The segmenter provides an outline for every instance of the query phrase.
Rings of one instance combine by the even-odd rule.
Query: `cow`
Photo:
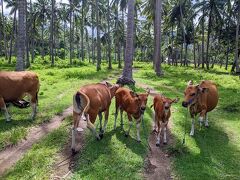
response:
[[[197,114],[200,114],[199,118],[200,128],[205,118],[205,126],[207,127],[209,126],[208,121],[207,113],[211,111],[217,106],[218,100],[219,99],[217,87],[215,83],[211,81],[207,80],[203,80],[199,85],[193,85],[193,81],[192,80],[188,82],[187,87],[184,92],[184,101],[182,102],[182,106],[185,107],[189,107],[190,113],[192,119],[192,123],[190,135],[193,136],[194,134],[194,119]]]
[[[92,84],[86,85],[81,87],[73,96],[73,118],[72,139],[72,144],[71,148],[73,153],[75,153],[75,138],[78,125],[81,118],[83,119],[86,118],[88,130],[89,128],[96,137],[98,141],[99,140],[103,137],[104,132],[105,132],[108,120],[109,112],[109,107],[111,103],[111,99],[114,97],[115,93],[119,87],[119,85],[118,84],[114,85],[109,84],[111,83],[105,82],[101,82],[103,83]],[[100,134],[98,134],[94,125],[97,115],[99,116],[100,124]],[[104,112],[105,118],[104,125],[102,129],[102,112]]]
[[[173,99],[168,98],[161,95],[155,95],[153,101],[153,105],[151,105],[151,108],[154,107],[154,113],[153,117],[154,121],[154,131],[158,132],[157,133],[157,139],[156,146],[160,146],[160,137],[162,129],[164,130],[163,143],[163,144],[167,144],[167,139],[166,135],[167,127],[171,113],[171,109],[170,111],[171,106],[173,103],[177,103],[179,100],[179,98]],[[156,129],[157,127],[157,131]]]
[[[40,85],[38,77],[36,73],[28,71],[16,72],[14,72],[0,71],[0,108],[4,110],[6,120],[7,122],[11,121],[11,117],[9,114],[5,103],[16,101],[20,100],[27,95],[29,95],[31,99],[30,100],[31,105],[32,109],[31,119],[33,120],[35,118],[37,110],[38,94]]]
[[[127,138],[128,136],[133,123],[132,121],[132,117],[136,120],[137,132],[137,141],[140,142],[141,142],[139,130],[140,130],[140,126],[141,118],[143,115],[146,108],[146,106],[149,94],[149,90],[148,89],[147,93],[138,94],[126,88],[121,87],[121,88],[118,89],[115,95],[116,103],[115,109],[116,108],[114,125],[114,129],[116,129],[116,122],[118,114],[119,109],[120,110],[121,126],[123,130],[123,119],[122,115],[124,110],[127,114],[129,122],[129,128],[125,135]]]

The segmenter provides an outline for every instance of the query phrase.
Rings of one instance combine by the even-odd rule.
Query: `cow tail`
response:
[[[73,99],[73,109],[76,113],[81,114],[87,113],[85,112],[89,109],[90,101],[87,95],[83,93],[78,91],[74,96]],[[86,102],[86,104],[83,104],[83,102]]]

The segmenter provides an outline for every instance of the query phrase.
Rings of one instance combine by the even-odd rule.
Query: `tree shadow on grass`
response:
[[[240,163],[238,160],[240,156],[240,152],[236,145],[235,145],[229,141],[229,137],[227,133],[225,133],[223,129],[212,123],[208,129],[204,127],[200,131],[198,125],[196,128],[194,137],[190,137],[188,134],[190,131],[190,122],[187,125],[187,132],[186,145],[184,148],[187,148],[187,153],[177,154],[174,160],[174,166],[177,173],[182,179],[205,179],[206,177],[209,179],[237,179],[240,175],[239,169]],[[174,138],[180,143],[182,142],[179,136]],[[181,123],[183,129],[184,127],[184,123]],[[192,147],[189,146],[189,143],[192,144]]]

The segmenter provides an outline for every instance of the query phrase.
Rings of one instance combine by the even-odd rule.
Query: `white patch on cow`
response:
[[[200,126],[201,128],[203,121],[204,123],[203,119],[204,118],[200,116],[199,119]]]
[[[205,127],[209,127],[208,119],[208,115],[206,113],[205,122]]]
[[[152,116],[154,123],[153,131],[156,131],[157,125],[155,116],[155,112],[153,110]]]
[[[140,122],[137,122],[136,126],[137,128],[137,141],[141,142],[139,141],[141,141],[140,136]]]
[[[167,129],[168,128],[164,127],[164,143],[167,143],[166,134]]]
[[[133,122],[131,121],[129,121],[129,128],[127,132],[127,136],[128,135],[130,134],[130,130],[132,126]]]
[[[194,134],[194,118],[192,118],[192,123],[190,135],[191,136],[195,135]]]

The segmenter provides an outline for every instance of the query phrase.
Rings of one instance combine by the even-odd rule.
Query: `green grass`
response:
[[[26,137],[29,128],[35,125],[45,122],[49,121],[53,116],[62,112],[66,108],[70,106],[72,102],[72,96],[75,91],[82,85],[87,83],[98,82],[110,76],[115,76],[118,70],[108,70],[104,64],[102,71],[96,72],[96,67],[93,65],[85,63],[81,63],[81,66],[68,66],[65,60],[63,64],[53,68],[48,64],[44,65],[37,61],[29,70],[31,70],[35,72],[39,75],[40,81],[39,102],[37,118],[33,121],[30,120],[31,108],[23,109],[19,109],[12,106],[8,109],[12,117],[12,121],[9,123],[5,123],[5,118],[3,113],[0,114],[0,150],[9,145],[15,144],[25,137]],[[10,70],[14,70],[14,64],[10,65],[3,63],[1,60],[1,69]],[[116,69],[116,66],[113,67]]]
[[[209,72],[201,70],[195,70],[191,68],[163,66],[165,74],[163,77],[157,77],[151,69],[152,65],[144,63],[134,63],[135,68],[139,69],[134,74],[135,80],[149,85],[169,97],[173,98],[179,96],[181,101],[172,107],[174,111],[172,115],[172,132],[175,142],[168,150],[172,155],[171,159],[173,172],[176,179],[239,179],[240,175],[240,143],[240,105],[240,86],[238,77],[234,76],[229,76],[227,72],[217,67]],[[84,135],[85,141],[84,147],[78,156],[72,179],[143,179],[143,171],[144,161],[147,151],[147,145],[142,126],[141,131],[142,144],[136,143],[136,125],[134,124],[129,137],[125,139],[124,132],[120,128],[120,117],[118,117],[117,126],[117,130],[113,130],[114,112],[114,99],[110,111],[109,122],[106,133],[101,141],[96,141],[88,129]],[[106,70],[100,73],[95,73],[95,67],[90,65],[82,64],[81,67],[69,67],[65,65],[60,68],[51,68],[48,64],[44,70],[39,70],[43,65],[36,64],[36,69],[32,68],[41,75],[42,87],[41,86],[40,107],[43,111],[39,111],[37,122],[30,122],[22,117],[28,117],[30,110],[22,111],[17,121],[18,125],[8,125],[1,119],[3,128],[9,126],[14,129],[21,127],[25,133],[29,127],[47,120],[52,116],[60,112],[71,104],[71,96],[75,89],[81,85],[94,81],[98,81],[102,78],[109,76],[114,77],[114,72],[109,72]],[[61,127],[48,135],[32,148],[28,152],[8,173],[4,178],[9,179],[48,179],[53,169],[52,166],[56,160],[57,155],[68,141],[70,130],[70,121],[66,121]],[[203,79],[210,79],[214,81],[218,84],[220,98],[218,106],[213,112],[209,113],[209,118],[210,128],[200,130],[197,124],[194,138],[189,136],[190,128],[190,119],[187,120],[187,132],[185,145],[181,145],[184,132],[184,127],[186,111],[181,105],[181,102],[186,84],[191,78],[196,83]],[[150,134],[151,126],[152,111],[148,108],[144,116],[147,134]],[[124,115],[124,129],[128,129],[128,123],[126,115]],[[148,106],[152,105],[152,98],[149,97]],[[142,88],[136,87],[137,91],[142,91]],[[26,122],[27,126],[22,126],[22,122]],[[15,134],[19,134],[19,129],[16,129]],[[14,108],[11,111],[21,112]],[[96,126],[98,126],[98,121],[96,121]],[[83,73],[79,72],[83,69]],[[85,76],[85,72],[89,73]],[[16,113],[12,113],[16,117]]]

